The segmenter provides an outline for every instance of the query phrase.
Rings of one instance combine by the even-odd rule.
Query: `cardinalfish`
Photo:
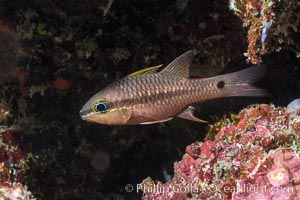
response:
[[[161,65],[141,70],[131,74],[111,84],[96,94],[84,105],[80,111],[80,117],[84,120],[101,124],[116,125],[150,124],[164,122],[171,120],[174,116],[198,122],[207,122],[194,116],[194,109],[191,104],[202,102],[206,100],[224,97],[241,96],[263,96],[268,94],[263,90],[250,85],[263,76],[265,69],[263,66],[258,66],[250,67],[240,71],[208,78],[190,78],[189,70],[194,54],[192,51],[188,51],[177,58],[164,68],[158,71]]]

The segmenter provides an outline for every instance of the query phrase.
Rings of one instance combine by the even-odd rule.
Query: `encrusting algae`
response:
[[[300,151],[300,115],[294,116],[285,108],[264,104],[250,106],[242,111],[237,115],[236,121],[228,120],[226,125],[223,120],[223,126],[218,132],[212,140],[206,138],[204,142],[196,142],[186,147],[186,153],[181,161],[175,163],[174,170],[175,174],[172,180],[165,183],[158,182],[154,183],[151,178],[145,179],[142,184],[142,189],[144,193],[143,199],[148,200],[152,199],[161,200],[174,199],[172,200],[187,199],[232,199],[236,200],[247,199],[253,200],[266,199],[297,199],[300,192],[300,159],[299,155]]]
[[[297,0],[230,0],[229,8],[233,10],[235,14],[241,18],[244,27],[248,27],[248,48],[245,54],[247,61],[256,64],[262,62],[262,55],[268,54],[272,52],[276,52],[282,49],[287,49],[293,51],[298,58],[300,55],[299,36],[298,38],[299,32],[298,28],[300,24],[300,2]]]

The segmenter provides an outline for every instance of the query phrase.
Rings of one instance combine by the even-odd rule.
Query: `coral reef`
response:
[[[1,199],[10,200],[35,200],[35,199],[32,195],[27,189],[27,188],[22,185],[23,184],[17,183],[12,184],[10,183],[1,183],[0,186],[0,197]]]
[[[8,130],[4,127],[0,128],[0,199],[23,200],[31,200],[36,199],[32,195],[30,191],[28,191],[26,186],[22,185],[20,182],[23,178],[28,167],[29,160],[31,159],[27,149],[18,145],[22,133],[18,131],[14,130]]]
[[[291,114],[289,115],[295,116],[300,115],[300,99],[297,99],[288,104],[286,112],[287,111],[289,113]]]
[[[281,198],[296,199],[299,197],[300,189],[300,159],[299,155],[300,149],[300,115],[290,115],[291,112],[286,112],[286,108],[276,107],[272,105],[262,104],[248,107],[229,120],[223,120],[222,123],[215,123],[222,126],[212,125],[209,132],[211,132],[210,137],[214,136],[214,139],[207,139],[203,142],[196,142],[186,147],[186,153],[181,161],[175,163],[174,170],[175,174],[173,179],[165,183],[155,182],[148,178],[144,180],[142,189],[144,192],[143,200],[158,199],[162,200],[173,199],[244,199],[283,199]]]
[[[14,130],[5,130],[5,128],[1,128],[0,131],[0,142],[1,140],[0,147],[0,152],[1,174],[1,182],[5,182],[8,181],[8,182],[16,180],[19,181],[21,177],[24,173],[28,167],[26,160],[27,160],[28,150],[30,150],[26,147],[21,146],[18,141],[20,141],[22,133],[18,131]]]
[[[292,50],[299,58],[300,54],[299,38],[300,14],[300,5],[299,1],[295,0],[230,0],[230,9],[234,11],[242,20],[243,26],[248,27],[248,49],[245,55],[248,61],[254,64],[262,62],[262,55],[276,51],[278,51],[283,48]]]
[[[38,199],[140,199],[142,193],[126,192],[123,187],[129,183],[135,185],[149,175],[157,179],[167,181],[173,172],[171,163],[181,158],[187,145],[197,140],[201,141],[206,136],[198,132],[204,132],[207,125],[175,119],[167,123],[148,126],[109,127],[83,122],[78,114],[80,108],[89,98],[108,84],[142,68],[167,63],[185,51],[193,49],[198,52],[191,70],[192,76],[205,77],[239,70],[246,67],[243,53],[247,47],[247,38],[240,19],[228,7],[228,1],[150,0],[89,0],[85,1],[77,0],[70,1],[48,0],[33,1],[29,0],[0,0],[0,132],[5,138],[1,144],[0,159],[3,170],[1,174],[1,184],[17,183],[28,189]],[[197,105],[196,115],[208,121],[219,119],[227,113],[237,112],[245,106],[259,102],[272,102],[276,105],[285,105],[300,95],[300,70],[299,59],[295,55],[299,38],[294,30],[297,26],[298,7],[295,1],[268,1],[273,3],[267,11],[275,12],[275,18],[261,12],[261,16],[270,16],[274,23],[260,23],[265,19],[257,16],[258,26],[255,47],[257,51],[262,39],[266,53],[279,46],[287,50],[266,56],[266,63],[271,67],[261,85],[272,94],[274,98],[232,98],[213,100]],[[213,146],[216,134],[231,121],[225,118],[210,128],[206,145]],[[238,1],[230,2],[239,8],[244,6],[246,1]],[[6,142],[9,137],[16,139],[13,146]],[[231,115],[232,120],[238,120],[236,115]],[[206,155],[213,154],[202,148]],[[188,165],[194,158],[186,160]],[[244,19],[245,15],[238,15]],[[198,142],[195,147],[202,144]],[[282,23],[285,19],[288,23]]]

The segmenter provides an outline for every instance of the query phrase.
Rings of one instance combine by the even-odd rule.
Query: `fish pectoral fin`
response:
[[[174,118],[172,117],[169,118],[161,120],[153,121],[152,121],[140,123],[140,124],[144,125],[157,123],[161,123],[166,122]]]
[[[135,76],[143,74],[152,74],[157,72],[157,69],[161,67],[162,65],[163,67],[162,63],[161,65],[159,65],[143,69],[140,70],[132,73],[127,76]]]
[[[208,123],[207,121],[203,120],[200,119],[194,116],[194,112],[195,108],[191,106],[190,106],[181,113],[177,115],[177,117],[190,120],[202,123]]]
[[[162,73],[172,75],[174,78],[179,79],[189,78],[189,68],[193,59],[194,55],[193,51],[190,50],[178,57],[167,66],[160,72],[158,73]]]
[[[133,113],[132,110],[133,109],[121,108],[119,109],[118,110],[119,118],[124,122],[122,123],[126,124],[130,118],[131,118]]]

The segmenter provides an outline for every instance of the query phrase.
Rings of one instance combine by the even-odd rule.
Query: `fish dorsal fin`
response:
[[[175,78],[179,79],[188,78],[189,76],[189,68],[194,55],[192,51],[188,51],[178,57],[162,70],[160,73],[164,73],[173,75]]]
[[[157,72],[157,69],[161,67],[162,65],[163,64],[159,65],[143,69],[140,70],[132,73],[127,76],[135,76],[143,74],[152,74]]]

